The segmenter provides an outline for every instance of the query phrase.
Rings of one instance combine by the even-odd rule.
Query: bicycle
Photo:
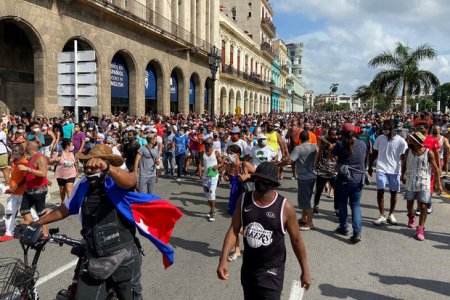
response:
[[[85,260],[86,247],[84,242],[70,238],[63,234],[59,235],[59,228],[49,229],[49,235],[45,237],[42,236],[42,230],[37,230],[27,235],[23,234],[20,239],[20,243],[23,250],[24,256],[23,261],[15,258],[4,258],[0,259],[0,299],[5,300],[40,300],[37,290],[36,285],[39,275],[37,269],[37,265],[41,254],[48,242],[58,244],[61,248],[64,244],[72,247],[71,254],[76,255],[79,259],[75,268],[72,283],[69,287],[58,292],[56,296],[56,300],[67,300],[74,299],[76,291],[79,270],[82,264]],[[30,266],[28,256],[28,252],[30,248],[36,251]]]

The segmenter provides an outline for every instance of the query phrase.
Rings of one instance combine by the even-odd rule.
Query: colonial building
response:
[[[291,72],[291,63],[286,45],[282,39],[278,39],[272,43],[274,51],[278,54],[277,61],[280,69],[273,70],[278,74],[279,70],[279,77],[275,81],[275,90],[279,93],[278,106],[273,109],[284,112],[291,111],[290,105],[292,104],[292,100],[288,92],[288,87],[287,82]]]
[[[220,72],[219,89],[219,113],[235,113],[237,107],[241,107],[241,113],[263,113],[269,111],[270,103],[270,88],[269,84],[271,76],[271,62],[266,59],[259,46],[251,36],[238,26],[237,22],[231,17],[226,7],[222,6],[222,11],[220,14],[220,37],[222,45],[221,51],[222,63]]]
[[[211,84],[207,53],[213,43],[220,47],[219,34],[219,0],[67,0],[2,0],[0,6],[0,106],[11,111],[17,111],[24,107],[36,113],[52,116],[60,113],[62,108],[58,102],[58,54],[73,51],[75,39],[80,51],[95,50],[95,73],[97,82],[92,97],[97,98],[97,105],[91,110],[98,114],[108,114],[112,112],[125,111],[139,115],[152,111],[168,114],[177,111],[186,113],[190,111],[203,112],[213,98],[210,91]]]
[[[292,96],[294,100],[294,112],[303,112],[308,110],[311,111],[311,107],[308,102],[305,96],[305,84],[303,79],[302,68],[303,47],[303,43],[296,44],[292,43],[285,46],[287,47],[288,55],[292,63],[291,75],[293,84],[292,89]]]

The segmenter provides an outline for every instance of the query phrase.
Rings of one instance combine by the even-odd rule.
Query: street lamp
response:
[[[220,64],[222,60],[220,55],[219,54],[219,50],[215,45],[211,48],[211,52],[208,55],[208,61],[212,75],[212,89],[211,87],[212,93],[212,99],[210,107],[210,112],[212,121],[215,122],[215,87],[216,75],[218,71]]]
[[[270,92],[270,109],[269,113],[272,113],[273,111],[273,92],[275,84],[273,80],[274,79],[272,79],[269,84]]]

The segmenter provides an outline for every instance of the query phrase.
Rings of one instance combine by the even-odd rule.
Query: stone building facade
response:
[[[271,76],[270,69],[271,63],[263,57],[257,43],[240,28],[232,19],[223,12],[220,12],[220,36],[222,44],[221,52],[222,62],[220,71],[219,90],[219,104],[221,113],[235,113],[237,107],[241,107],[241,113],[262,113],[269,112],[270,102],[270,89],[269,84]]]
[[[92,113],[107,114],[119,110],[142,116],[148,110],[166,114],[175,111],[186,113],[190,111],[203,112],[215,98],[211,93],[211,75],[207,56],[212,44],[220,45],[218,37],[219,0],[172,0],[165,1],[147,0],[4,0],[0,2],[0,85],[0,106],[14,112],[24,107],[36,113],[51,116],[59,114],[62,109],[57,100],[58,70],[58,53],[73,50],[73,41],[77,40],[80,50],[94,50],[96,55],[97,95],[97,106],[92,107]],[[124,70],[126,83],[121,86],[128,89],[117,94],[116,85],[112,85],[111,74],[113,65],[119,65]]]

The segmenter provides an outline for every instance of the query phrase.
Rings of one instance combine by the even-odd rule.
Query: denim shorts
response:
[[[203,187],[204,193],[208,201],[215,201],[216,199],[216,191],[219,177],[217,176],[215,177],[208,177],[205,179],[203,179]]]
[[[384,189],[388,183],[389,187],[389,190],[395,192],[400,192],[400,174],[389,174],[382,172],[377,172],[376,175],[377,190]]]
[[[417,200],[423,203],[430,203],[431,199],[431,194],[427,191],[405,191],[405,199],[408,201],[412,201]]]

